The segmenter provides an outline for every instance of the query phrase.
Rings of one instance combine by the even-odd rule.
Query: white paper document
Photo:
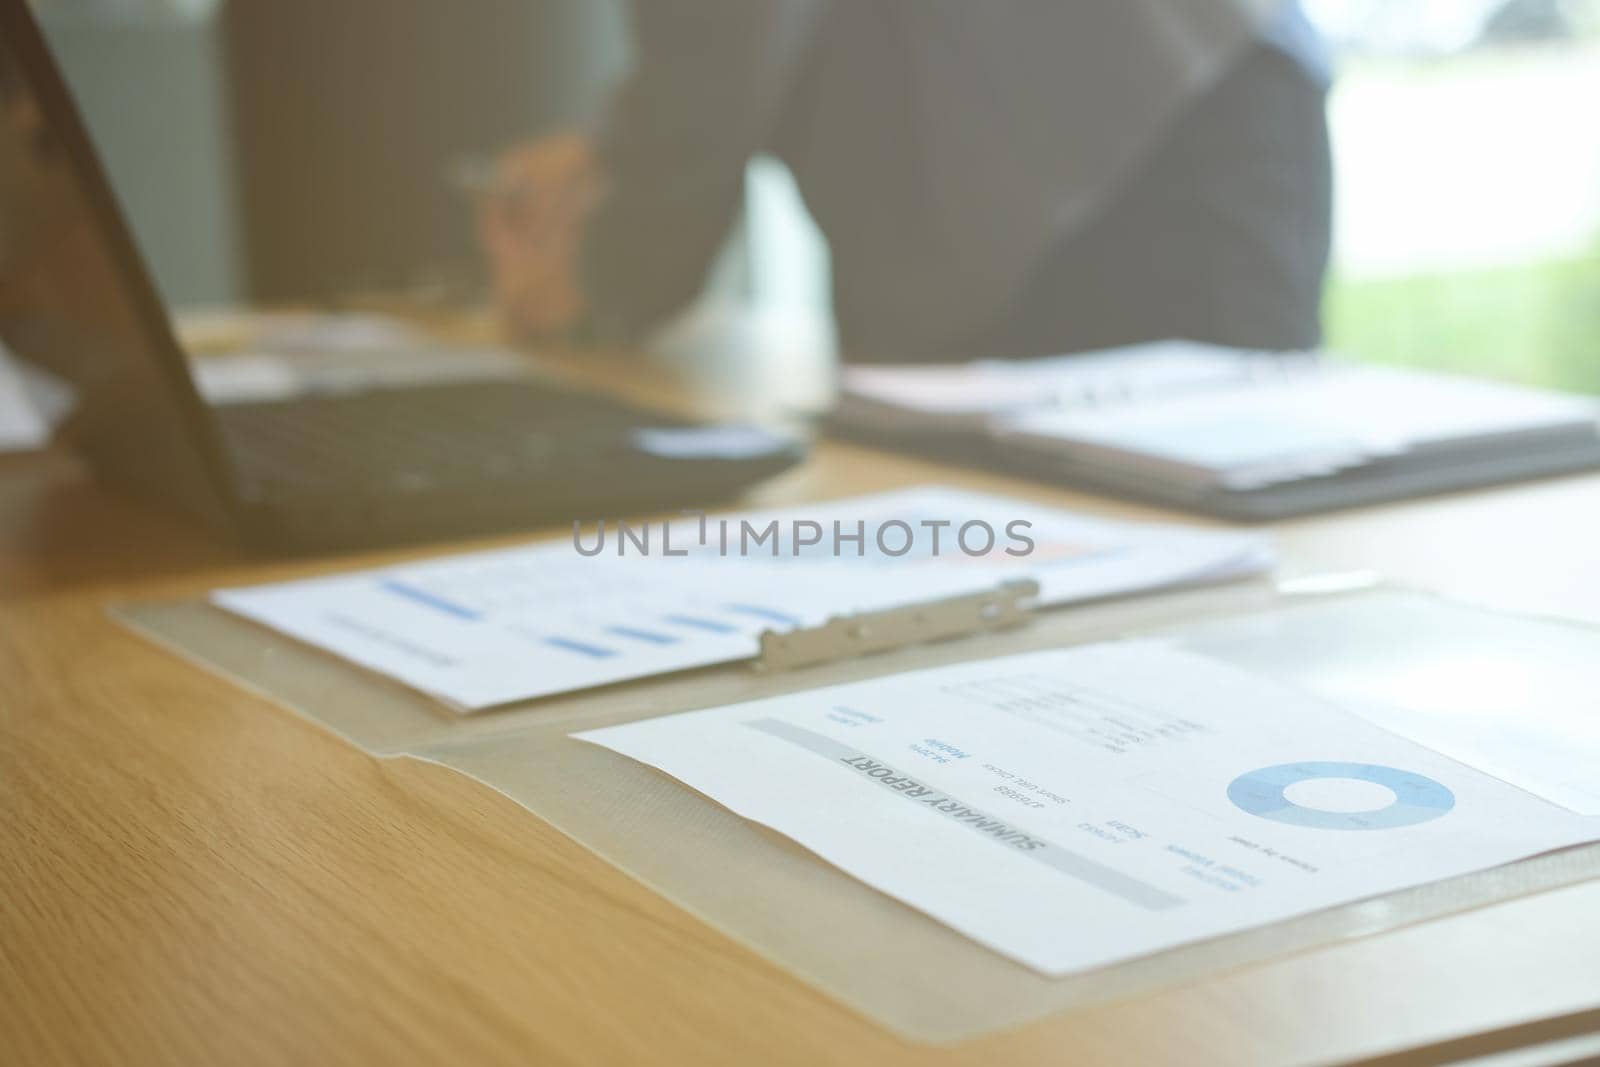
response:
[[[781,511],[687,518],[663,527],[611,528],[602,542],[594,523],[553,544],[454,556],[427,562],[256,587],[217,591],[213,602],[467,711],[754,656],[763,631],[818,625],[833,616],[882,609],[989,588],[1010,577],[1039,579],[1042,603],[1055,604],[1256,573],[1270,564],[1270,545],[1254,534],[1099,521],[1023,501],[938,489],[917,489]]]
[[[4,348],[0,346],[0,452],[29,450],[41,447],[48,437],[49,429],[46,423],[34,409],[25,390],[20,373],[11,362],[12,358]]]
[[[1150,399],[1140,403],[1026,413],[996,424],[996,433],[1045,449],[1092,458],[1096,463],[1141,474],[1246,489],[1329,474],[1383,457],[1486,442],[1594,436],[1598,410],[1592,398],[1393,367],[1303,363],[1290,372],[1231,388],[1214,388]]]
[[[1593,447],[1600,413],[1594,398],[1413,369],[1348,363],[1313,352],[1262,352],[1184,341],[1166,341],[1095,352],[1020,361],[981,361],[959,365],[860,366],[845,369],[835,419],[875,433],[973,433],[1000,441],[1004,453],[1026,457],[1031,467],[1041,457],[1126,483],[1189,493],[1213,489],[1247,491],[1316,478],[1395,459],[1484,449]]]
[[[840,371],[843,401],[869,403],[875,416],[895,413],[948,418],[1013,415],[1029,411],[1095,408],[1104,405],[1119,406],[1169,396],[1241,385],[1281,374],[1281,365],[1290,361],[1276,353],[1258,353],[1182,341],[1162,341],[1110,350],[1023,360],[983,360],[960,364],[850,365]]]
[[[1582,817],[1267,678],[1157,641],[1100,644],[951,666],[575,734],[666,772],[746,818],[775,829],[852,876],[1047,976],[1076,972],[1600,838],[1600,819]]]

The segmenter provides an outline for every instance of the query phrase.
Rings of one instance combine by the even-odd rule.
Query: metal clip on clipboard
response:
[[[1005,581],[993,589],[879,611],[832,617],[820,626],[784,631],[765,630],[760,636],[760,653],[754,664],[758,671],[791,670],[943,640],[1013,628],[1026,624],[1032,617],[1041,586],[1033,579]]]

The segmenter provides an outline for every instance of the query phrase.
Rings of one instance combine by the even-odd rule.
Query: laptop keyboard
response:
[[[245,480],[262,487],[289,486],[297,488],[392,485],[415,490],[446,484],[510,480],[559,468],[565,477],[581,477],[587,468],[599,472],[610,458],[631,451],[629,431],[637,427],[682,425],[679,420],[640,411],[597,396],[528,383],[498,380],[300,398],[291,402],[221,407],[215,411]]]

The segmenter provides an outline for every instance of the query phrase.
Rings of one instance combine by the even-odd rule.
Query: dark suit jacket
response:
[[[611,110],[601,141],[613,186],[589,233],[585,254],[586,284],[600,324],[622,332],[647,328],[692,299],[740,206],[744,165],[754,153],[771,152],[786,161],[832,250],[836,311],[847,348],[911,354],[968,330],[1017,292],[1036,263],[1086,219],[1172,122],[1266,32],[1276,0],[642,0],[633,10],[635,68]]]

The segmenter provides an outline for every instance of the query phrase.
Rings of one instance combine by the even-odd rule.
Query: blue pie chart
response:
[[[1455,806],[1455,796],[1446,786],[1426,776],[1382,765],[1346,762],[1297,762],[1261,768],[1239,776],[1228,786],[1227,797],[1237,807],[1250,814],[1295,826],[1333,830],[1383,830],[1419,824],[1443,816]],[[1396,797],[1388,806],[1369,811],[1339,812],[1322,810],[1295,803],[1285,796],[1285,790],[1298,783],[1316,779],[1355,779],[1387,787]]]

